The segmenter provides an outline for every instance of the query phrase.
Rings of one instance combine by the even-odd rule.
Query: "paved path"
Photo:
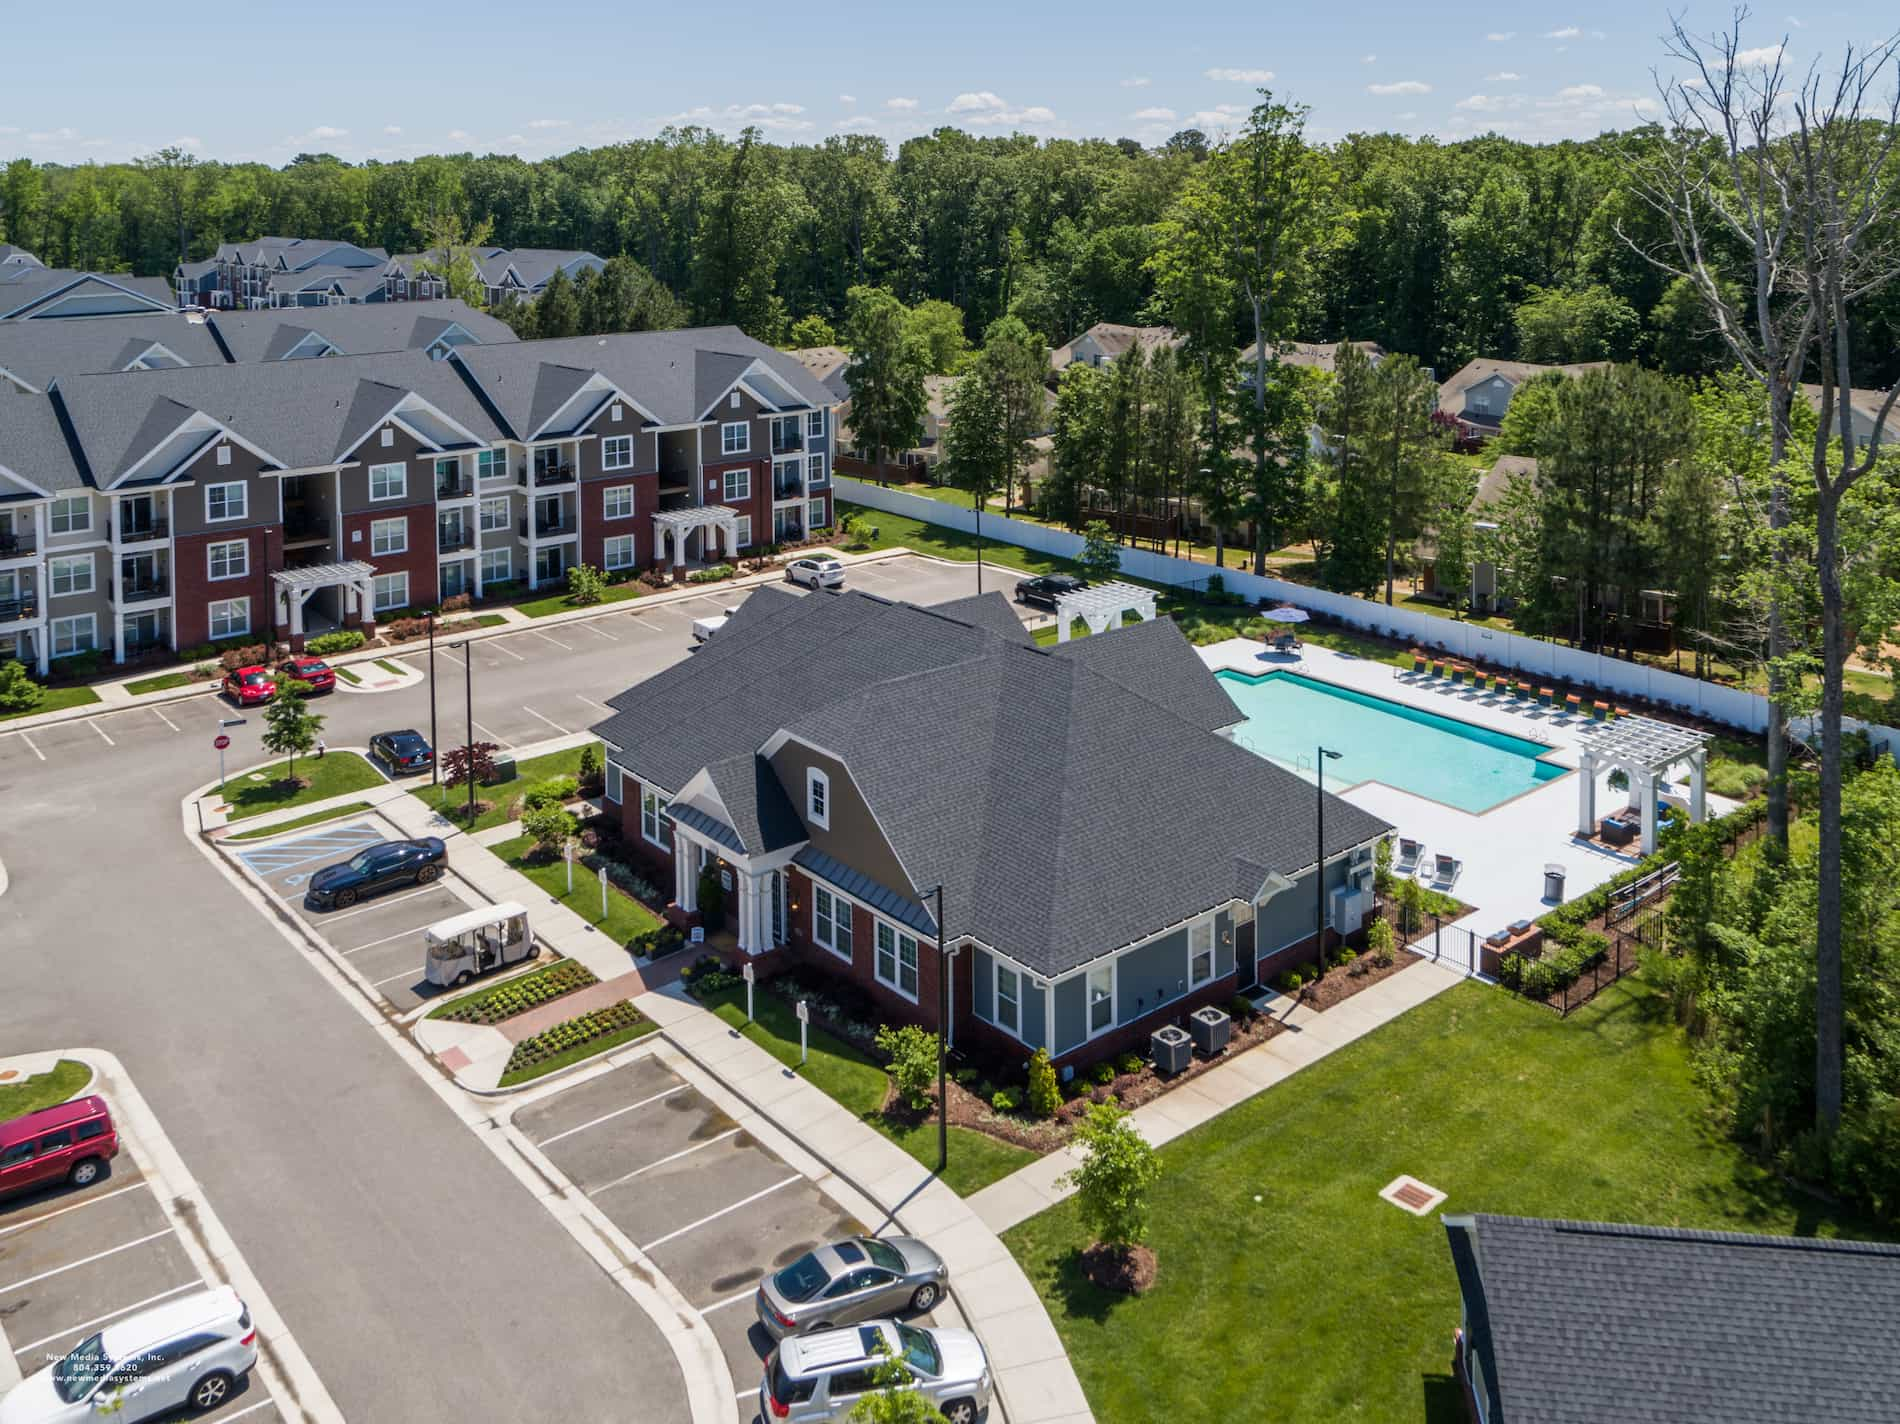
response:
[[[1463,972],[1422,960],[1323,1012],[1277,995],[1268,1005],[1289,1031],[1244,1051],[1130,1113],[1137,1130],[1154,1146],[1161,1146],[1334,1052],[1460,982]],[[998,1234],[1066,1198],[1073,1191],[1057,1181],[1075,1166],[1080,1156],[1068,1148],[1048,1155],[972,1195],[968,1204],[990,1229]]]

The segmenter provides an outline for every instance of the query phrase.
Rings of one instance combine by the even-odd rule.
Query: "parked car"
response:
[[[736,612],[737,608],[725,609],[718,615],[694,620],[691,629],[692,638],[695,645],[704,643],[717,633]]]
[[[817,557],[804,557],[792,561],[786,567],[786,580],[813,588],[834,588],[843,586],[845,579],[844,565],[837,559]]]
[[[918,1326],[885,1320],[783,1340],[767,1359],[759,1394],[760,1416],[767,1421],[845,1421],[874,1383],[887,1354],[910,1373],[920,1394],[953,1424],[977,1424],[992,1400],[992,1380],[983,1347],[972,1331]]]
[[[0,1199],[63,1181],[77,1187],[87,1187],[102,1176],[119,1149],[115,1126],[104,1099],[89,1095],[0,1124]]]
[[[322,659],[307,655],[295,655],[280,665],[277,676],[284,681],[300,680],[309,683],[312,693],[333,692],[336,686],[336,674]]]
[[[260,705],[271,701],[277,693],[277,685],[267,668],[260,664],[235,670],[225,675],[222,691],[240,706]]]
[[[384,841],[360,850],[347,861],[321,869],[310,876],[305,899],[316,908],[344,909],[354,904],[360,897],[399,885],[427,885],[438,878],[446,855],[443,841],[435,836],[415,839]]]
[[[1015,600],[1021,604],[1042,607],[1055,611],[1060,596],[1078,591],[1086,587],[1084,580],[1065,574],[1050,574],[1022,580],[1016,585]]]
[[[806,1331],[824,1330],[909,1309],[921,1313],[931,1310],[943,1296],[948,1268],[936,1252],[917,1239],[905,1237],[875,1238],[859,1236],[820,1246],[760,1282],[755,1307],[761,1324],[774,1339]]]
[[[371,755],[380,758],[394,773],[403,774],[427,771],[434,765],[434,753],[427,740],[412,729],[376,733],[370,739],[368,744]]]
[[[65,1356],[23,1380],[0,1401],[0,1424],[76,1424],[99,1417],[132,1422],[167,1416],[182,1408],[204,1413],[225,1404],[257,1361],[257,1333],[247,1306],[229,1286],[191,1293],[116,1321],[88,1337]]]

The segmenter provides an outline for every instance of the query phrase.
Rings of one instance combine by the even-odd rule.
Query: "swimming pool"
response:
[[[1342,754],[1326,766],[1327,783],[1342,788],[1371,779],[1477,814],[1563,774],[1565,769],[1540,759],[1551,747],[1285,671],[1256,676],[1224,669],[1215,676],[1246,718],[1234,733],[1235,740],[1258,754],[1290,767],[1311,768],[1319,743]]]

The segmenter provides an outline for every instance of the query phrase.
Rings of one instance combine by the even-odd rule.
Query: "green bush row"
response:
[[[623,1029],[637,1027],[646,1021],[630,1002],[621,1002],[566,1021],[516,1044],[502,1076],[533,1066],[549,1058]]]
[[[305,649],[308,654],[321,657],[352,651],[363,646],[367,639],[361,630],[344,629],[306,639]]]
[[[566,994],[599,982],[597,976],[574,960],[561,960],[541,971],[495,987],[487,993],[460,1003],[442,1015],[443,1019],[467,1023],[491,1025]]]

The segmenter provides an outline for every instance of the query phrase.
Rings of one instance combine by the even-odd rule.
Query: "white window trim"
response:
[[[855,942],[854,903],[829,887],[814,883],[812,901],[812,937],[814,942],[844,962],[854,964]],[[819,897],[822,893],[832,904],[831,924],[833,928],[832,936],[829,940],[820,934]],[[846,948],[840,949],[836,942],[836,930],[840,908],[844,913]]]
[[[249,540],[233,540],[214,543],[206,545],[207,565],[207,579],[212,582],[233,580],[248,577],[249,573]],[[221,549],[229,549],[234,547],[242,551],[240,562],[242,566],[237,572],[220,574],[216,572],[217,562],[217,551]]]
[[[650,844],[662,850],[670,849],[664,835],[663,822],[668,803],[661,793],[649,786],[641,785],[641,837]],[[650,808],[654,828],[652,832],[647,829]]]
[[[720,429],[721,451],[722,455],[749,454],[749,421],[722,423]],[[739,432],[739,442],[735,445],[728,442],[729,433],[735,430]]]
[[[1218,978],[1217,929],[1215,916],[1210,914],[1189,923],[1187,938],[1187,961],[1189,989],[1194,990],[1202,987]],[[1204,929],[1206,937],[1208,972],[1204,977],[1196,978],[1194,974],[1194,963],[1196,956],[1195,939]]]
[[[634,468],[634,437],[622,435],[605,437],[601,444],[602,458],[602,470],[607,471],[616,471]],[[616,462],[610,461],[609,452],[610,448],[624,443],[626,453],[624,460]]]
[[[97,590],[97,574],[94,557],[90,554],[68,556],[53,556],[48,559],[46,580],[48,597],[62,597],[92,594]],[[62,568],[71,568],[84,565],[85,579],[83,586],[76,584],[62,589],[57,586]]]
[[[825,435],[826,412],[821,408],[807,412],[806,423],[806,438],[821,438]]]
[[[478,529],[483,532],[494,532],[508,529],[512,522],[511,502],[505,497],[484,499],[478,508]],[[499,518],[493,523],[489,522],[490,514],[497,506],[500,511]]]
[[[48,533],[55,536],[88,533],[92,531],[91,500],[87,495],[54,498],[48,508]],[[83,512],[83,523],[76,526],[69,524],[68,528],[62,530],[53,525],[60,505],[66,505]]]
[[[242,481],[213,483],[205,486],[205,519],[207,523],[221,523],[241,521],[248,517],[248,488]],[[241,506],[235,513],[228,512],[232,504],[227,496],[225,504],[228,513],[217,515],[212,514],[212,498],[215,493],[233,489],[240,491],[239,502]]]
[[[740,468],[721,472],[721,502],[733,502],[751,499],[750,481],[751,473],[749,468]],[[736,493],[733,487],[735,479],[740,485]]]
[[[1022,1040],[1022,1009],[1026,976],[1019,970],[992,959],[992,990],[993,1006],[992,1025]],[[1001,977],[1008,973],[1016,982],[1014,1003],[1015,1024],[1006,1023],[1001,1017],[1000,1006],[1004,999],[1001,993]]]
[[[96,614],[89,612],[50,620],[48,634],[49,654],[54,658],[79,655],[99,648]],[[84,641],[75,640],[75,646],[65,652],[58,651],[62,624],[76,629],[82,623],[86,631]]]
[[[615,763],[607,761],[604,773],[604,794],[606,799],[618,804],[622,804],[624,791],[624,775],[621,768]]]
[[[506,449],[483,449],[476,452],[476,468],[478,480],[506,478],[508,474],[508,459]]]
[[[407,462],[387,462],[368,466],[367,483],[368,498],[371,503],[381,502],[385,503],[406,498],[407,488]],[[394,493],[376,494],[376,486],[379,472],[387,472],[392,470],[397,472],[398,485]]]
[[[250,600],[247,596],[221,600],[215,600],[207,604],[207,634],[214,640],[248,636],[251,630]],[[215,626],[215,612],[219,607],[241,607],[241,625],[219,632]]]
[[[409,578],[407,570],[398,570],[374,575],[372,612],[378,615],[390,611],[395,611],[409,606],[410,602]],[[401,580],[402,595],[401,599],[385,602],[382,597],[382,586],[385,581]]]
[[[372,557],[388,557],[408,553],[408,520],[402,516],[393,518],[373,520],[370,525],[370,541]],[[400,526],[400,541],[398,545],[390,547],[378,547],[379,531],[385,530],[392,525]]]
[[[603,570],[616,572],[634,567],[637,562],[637,547],[635,536],[630,534],[609,536],[603,540],[602,555]],[[614,552],[624,544],[626,555],[624,561],[616,562],[613,556]]]
[[[734,535],[735,547],[740,548],[752,547],[753,542],[750,515],[739,515],[735,520],[735,531]]]
[[[824,454],[808,454],[805,460],[804,478],[807,489],[828,484],[829,470]]]
[[[909,1002],[918,1002],[918,991],[904,989],[901,982],[903,966],[903,946],[908,940],[912,952],[911,963],[914,978],[920,983],[921,952],[917,936],[882,918],[873,917],[873,969],[876,980]],[[884,953],[882,937],[887,931],[891,934],[892,978],[884,975],[882,958]]]
[[[812,529],[828,527],[827,501],[821,499],[807,500],[806,511],[806,529],[808,534]],[[816,517],[812,512],[817,510]]]
[[[1115,956],[1098,965],[1090,965],[1083,973],[1085,1024],[1085,1042],[1111,1032],[1116,1028],[1119,1020],[1118,981],[1119,956]],[[1109,1015],[1108,1022],[1098,1030],[1093,1023],[1093,1007],[1094,1001],[1090,979],[1099,972],[1106,972],[1109,978],[1108,995]]]
[[[832,806],[831,785],[828,774],[816,768],[807,768],[805,803],[806,818],[821,829],[830,829],[829,818]]]
[[[484,584],[507,582],[512,581],[512,548],[503,547],[498,549],[482,550],[480,555],[481,559],[481,574]],[[500,572],[491,572],[489,565],[491,558],[504,566]]]
[[[608,520],[630,519],[635,516],[637,503],[635,486],[629,484],[609,487],[604,490],[602,499],[603,519]],[[623,513],[615,513],[614,507],[619,497],[624,495],[626,507]]]
[[[215,456],[215,464],[219,466],[228,466],[231,462],[231,446],[227,443],[221,443],[216,447]]]

